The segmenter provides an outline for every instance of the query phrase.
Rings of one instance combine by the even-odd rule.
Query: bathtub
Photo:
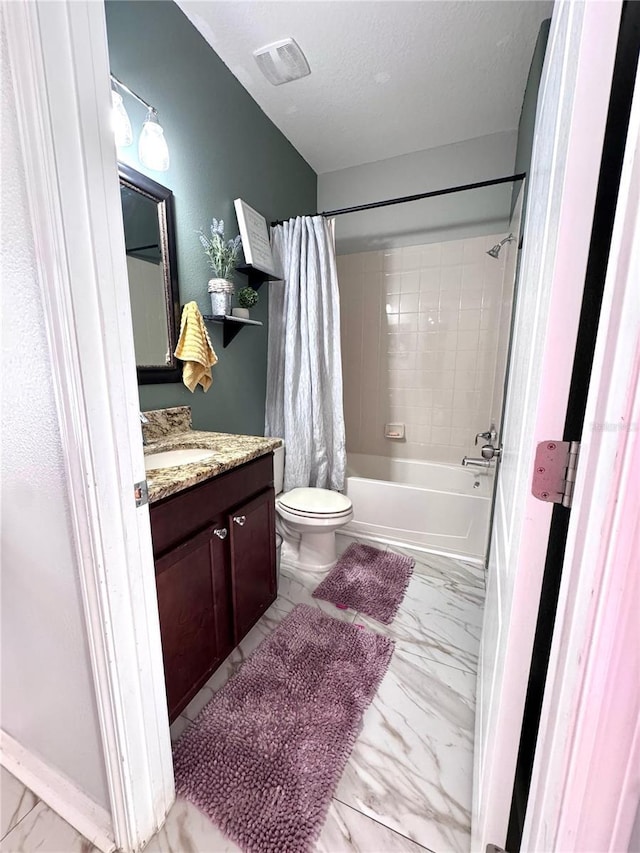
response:
[[[360,454],[348,454],[346,493],[353,503],[354,520],[344,528],[344,532],[376,541],[403,543],[422,550],[459,557],[476,562],[484,562],[487,546],[493,487],[493,471],[479,470],[453,465]]]

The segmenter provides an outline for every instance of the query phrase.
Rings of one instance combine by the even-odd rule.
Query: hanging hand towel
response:
[[[208,390],[212,383],[211,367],[217,363],[218,359],[214,351],[201,314],[195,301],[185,304],[182,312],[180,334],[179,340],[175,352],[175,356],[185,362],[183,369],[183,382],[190,391],[194,392],[198,384],[202,385],[204,392]]]

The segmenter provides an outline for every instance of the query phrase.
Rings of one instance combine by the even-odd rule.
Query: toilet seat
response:
[[[317,488],[296,488],[278,497],[277,502],[280,507],[293,516],[310,520],[314,519],[325,520],[347,518],[353,511],[351,500],[344,495],[327,489]]]

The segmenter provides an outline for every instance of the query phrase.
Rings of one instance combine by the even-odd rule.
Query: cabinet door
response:
[[[249,502],[237,508],[229,518],[231,549],[231,566],[235,637],[237,645],[257,620],[275,599],[276,595],[275,538],[275,517],[274,490],[270,488]]]
[[[218,534],[228,529],[223,520],[191,538],[156,561],[156,580],[169,716],[172,721],[200,688],[213,670],[225,658],[232,646],[231,627],[229,617],[228,573],[227,532],[221,538]]]

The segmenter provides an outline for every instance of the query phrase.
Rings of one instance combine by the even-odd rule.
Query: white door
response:
[[[487,844],[505,845],[520,734],[552,509],[552,505],[533,499],[530,488],[535,445],[546,438],[562,438],[570,383],[621,8],[621,2],[582,3],[568,0],[556,4],[540,89],[524,231],[502,439],[503,453],[498,479],[487,580],[487,592],[478,675],[472,830],[472,851],[484,851]]]

